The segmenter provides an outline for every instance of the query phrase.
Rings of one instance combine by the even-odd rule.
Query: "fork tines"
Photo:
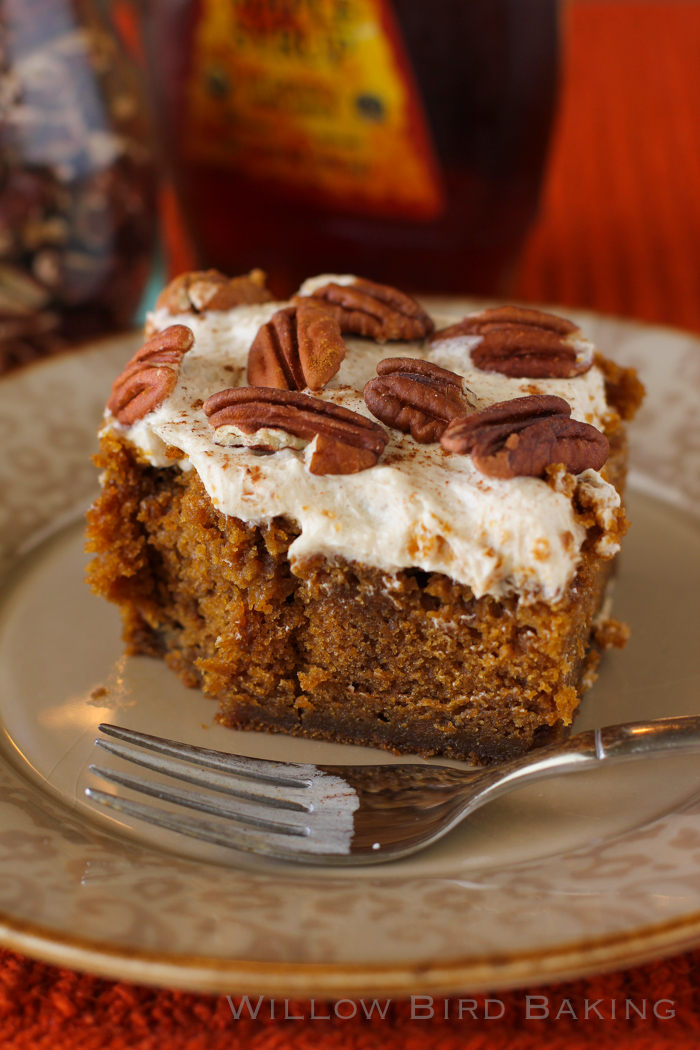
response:
[[[355,793],[346,782],[311,765],[294,765],[247,758],[182,743],[102,723],[99,731],[115,740],[96,739],[95,744],[115,757],[133,763],[159,774],[194,785],[199,790],[193,791],[94,764],[89,767],[90,772],[108,782],[170,804],[225,819],[226,823],[208,821],[89,787],[84,792],[94,802],[140,820],[212,843],[278,857],[300,859],[299,850],[306,854],[348,853],[352,832],[352,814],[359,804]]]

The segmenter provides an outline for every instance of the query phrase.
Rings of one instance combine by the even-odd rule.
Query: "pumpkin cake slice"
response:
[[[324,275],[306,282],[291,302],[272,302],[260,271],[232,280],[210,271],[177,279],[148,318],[148,339],[113,386],[101,434],[102,493],[88,514],[91,586],[121,608],[127,651],[162,658],[184,681],[219,701],[218,721],[231,726],[487,763],[505,760],[563,735],[572,722],[582,691],[592,681],[600,647],[624,641],[624,628],[601,618],[601,608],[626,521],[621,501],[626,467],[625,428],[643,394],[635,375],[603,359],[572,321],[515,305],[481,311],[449,325],[400,291],[349,275]]]

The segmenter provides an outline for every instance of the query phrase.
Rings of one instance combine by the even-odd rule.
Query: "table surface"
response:
[[[692,0],[578,0],[565,6],[565,62],[560,112],[538,221],[528,239],[514,283],[514,294],[519,299],[584,307],[700,331],[700,5]],[[0,950],[0,1045],[5,1050],[103,1050],[223,1050],[322,1047],[326,1050],[369,1050],[374,1047],[506,1048],[518,1050],[544,1045],[563,1050],[615,1042],[637,1048],[696,1048],[700,1043],[700,950],[633,969],[550,987],[495,994],[505,1005],[502,1021],[458,1019],[456,999],[450,1005],[450,1019],[441,1018],[442,999],[431,1022],[411,1019],[410,1004],[394,1000],[384,1019],[309,1021],[309,1003],[289,1004],[289,1014],[305,1015],[307,1021],[234,1020],[226,998],[150,989],[73,973]],[[526,995],[546,997],[550,1012],[548,1019],[526,1019]],[[647,1017],[624,1020],[624,1001],[647,1002]],[[652,1007],[662,999],[676,1005],[659,1007],[656,1017]],[[611,1001],[616,1001],[617,1018],[611,1019]],[[478,997],[478,1017],[483,1013],[483,997]],[[330,1012],[316,1003],[317,1015]],[[586,999],[591,1017],[584,1020]]]

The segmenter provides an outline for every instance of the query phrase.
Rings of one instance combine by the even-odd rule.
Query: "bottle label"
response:
[[[435,219],[444,209],[444,194],[420,95],[388,0],[202,0],[194,36],[191,68],[186,96],[184,150],[188,161],[229,167],[298,199],[304,198],[349,212],[419,220]]]

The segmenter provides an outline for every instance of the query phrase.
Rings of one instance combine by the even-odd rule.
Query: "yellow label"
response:
[[[191,161],[233,167],[250,177],[291,192],[344,210],[429,220],[443,211],[443,192],[419,95],[387,0],[201,0],[201,12],[196,31],[186,100],[185,151]]]

